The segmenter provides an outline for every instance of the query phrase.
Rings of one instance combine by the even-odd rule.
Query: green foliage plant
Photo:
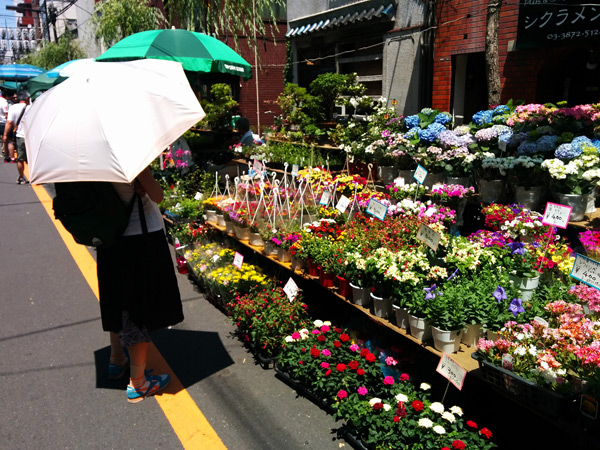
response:
[[[231,89],[229,85],[225,83],[216,83],[211,86],[210,91],[209,99],[202,99],[201,104],[207,116],[199,123],[205,124],[212,130],[226,129],[231,127],[231,119],[238,104],[231,96]]]

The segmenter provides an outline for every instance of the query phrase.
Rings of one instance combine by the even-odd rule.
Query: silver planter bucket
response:
[[[480,198],[479,199],[480,202],[490,204],[499,202],[502,198],[504,194],[505,186],[505,180],[479,180],[477,184]]]
[[[523,186],[517,186],[515,190],[515,203],[522,205],[526,208],[533,211],[539,211],[544,193],[544,186],[533,186],[529,187]]]
[[[583,221],[585,216],[588,200],[587,196],[583,195],[573,194],[558,194],[559,203],[563,205],[572,207],[570,221]]]

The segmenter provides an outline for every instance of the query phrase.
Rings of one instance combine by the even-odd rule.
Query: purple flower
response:
[[[525,254],[526,250],[525,246],[526,247],[525,243],[519,242],[513,242],[506,245],[511,249],[511,254],[517,255],[521,255]]]
[[[424,289],[427,294],[425,297],[425,300],[429,300],[434,298],[436,297],[436,293],[435,292],[437,288],[437,287],[435,284],[428,288],[424,288]]]
[[[495,299],[500,303],[502,300],[507,299],[507,296],[504,288],[498,285],[496,291],[492,294]]]
[[[514,317],[516,318],[519,313],[525,312],[525,310],[522,305],[522,299],[518,298],[513,298],[513,299],[510,304],[508,310],[513,313]]]
[[[448,281],[452,279],[459,273],[459,269],[457,268],[453,273],[447,280]]]

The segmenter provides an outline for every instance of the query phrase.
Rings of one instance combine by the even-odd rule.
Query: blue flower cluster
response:
[[[435,119],[434,117],[434,122],[439,124],[446,125],[451,122],[452,118],[452,117],[449,113],[445,112],[436,115]]]
[[[538,152],[547,153],[553,152],[557,146],[558,137],[551,135],[544,135],[539,138],[536,142]]]
[[[518,146],[517,151],[518,156],[525,155],[531,155],[537,153],[537,146],[535,142],[529,141],[524,141]]]
[[[575,152],[579,155],[583,154],[584,147],[590,146],[594,146],[591,140],[585,136],[579,136],[575,138],[571,141],[572,150]]]
[[[492,110],[486,110],[484,111],[480,111],[474,114],[472,118],[472,120],[475,124],[480,126],[483,125],[488,124],[492,122]]]
[[[434,122],[424,129],[419,129],[418,135],[421,140],[429,142],[433,142],[437,139],[439,134],[447,129],[442,124]]]
[[[561,159],[572,159],[580,155],[582,153],[578,153],[574,150],[573,149],[571,144],[567,143],[562,143],[555,151],[555,157]]]
[[[407,128],[412,129],[419,126],[420,122],[420,119],[418,115],[413,115],[405,117],[404,122]]]
[[[498,106],[494,108],[492,112],[492,116],[496,116],[508,113],[511,111],[507,105],[498,105]]]
[[[417,126],[413,127],[411,127],[410,130],[405,133],[404,137],[409,140],[412,140],[418,137],[418,132],[419,134],[420,128]]]

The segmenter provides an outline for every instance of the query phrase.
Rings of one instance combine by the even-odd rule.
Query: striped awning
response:
[[[396,8],[394,3],[366,1],[345,7],[333,9],[320,14],[295,20],[290,22],[286,37],[296,37],[318,32],[325,32],[333,29],[337,27],[346,26],[351,24],[376,20],[394,20]]]

